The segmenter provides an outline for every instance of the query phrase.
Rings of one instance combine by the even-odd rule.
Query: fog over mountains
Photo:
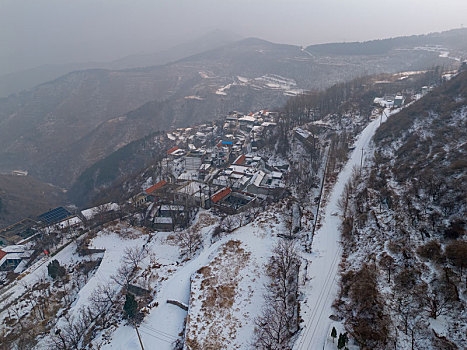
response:
[[[424,69],[438,65],[449,66],[459,64],[455,61],[467,53],[467,30],[454,30],[449,32],[359,43],[318,45],[303,48],[292,45],[277,44],[253,38],[228,43],[218,48],[219,43],[231,40],[222,34],[212,35],[210,43],[195,42],[191,47],[180,48],[178,52],[195,52],[211,46],[215,48],[169,63],[149,67],[118,70],[106,69],[94,69],[75,71],[26,91],[11,95],[0,100],[0,171],[7,172],[17,169],[27,170],[30,175],[42,181],[68,189],[85,169],[123,146],[154,131],[186,126],[217,118],[233,110],[245,112],[262,108],[281,107],[288,97],[306,90],[323,89],[335,83],[366,74]],[[177,58],[177,49],[165,57],[134,57],[118,64],[157,62]]]
[[[205,51],[210,50],[237,40],[242,38],[234,33],[220,30],[214,30],[194,40],[171,47],[171,48],[159,50],[153,53],[137,54],[130,55],[110,62],[86,62],[78,63],[50,64],[6,74],[0,76],[0,97],[7,97],[8,95],[32,88],[40,84],[57,78],[73,71],[90,69],[94,68],[111,69],[115,70],[158,65],[164,64]]]

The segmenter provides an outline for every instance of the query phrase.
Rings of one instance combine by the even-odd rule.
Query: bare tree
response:
[[[346,219],[350,204],[350,200],[353,193],[353,185],[351,181],[350,181],[345,184],[343,192],[341,197],[338,201],[338,207],[341,211],[344,218]]]
[[[391,273],[395,267],[395,259],[390,255],[386,253],[383,253],[380,260],[380,266],[381,266],[386,270],[388,275],[388,279],[387,282],[389,283],[391,280]]]
[[[201,238],[201,234],[197,231],[192,228],[190,228],[179,232],[176,236],[176,240],[181,250],[182,254],[186,254],[190,258],[193,254],[202,243]]]
[[[268,350],[281,350],[289,348],[288,343],[290,335],[288,330],[287,319],[281,309],[268,306],[263,312],[261,316],[255,320],[255,337],[253,345],[255,349]]]
[[[434,319],[449,312],[453,307],[456,300],[457,296],[454,286],[441,279],[435,279],[430,284],[429,288],[424,282],[417,288],[416,292],[422,303],[423,309],[428,312],[430,317]]]
[[[134,271],[133,266],[128,264],[122,263],[118,269],[116,274],[111,276],[111,279],[116,283],[122,287],[128,287],[128,286],[131,282],[134,276]]]
[[[91,324],[92,320],[89,316],[87,310],[81,309],[80,314],[76,317],[71,316],[68,314],[64,316],[64,322],[61,326],[56,329],[55,333],[52,337],[52,341],[55,349],[60,350],[66,350],[75,349],[77,350],[82,348],[82,342]]]
[[[100,319],[103,326],[107,321],[111,315],[110,310],[117,300],[117,289],[113,287],[110,283],[106,285],[99,285],[93,292],[90,297],[90,299],[92,302],[92,313],[97,315]]]
[[[273,282],[271,283],[270,288],[273,299],[280,302],[282,310],[286,317],[290,333],[296,331],[296,325],[293,321],[296,317],[296,312],[298,285],[298,270],[300,265],[300,261],[293,241],[289,241],[283,240],[274,248],[272,257],[268,267],[268,274],[271,278]]]
[[[261,316],[256,319],[254,346],[259,349],[283,349],[288,348],[288,341],[298,328],[298,312],[297,308],[298,278],[298,270],[300,262],[296,250],[295,245],[290,241],[282,241],[273,249],[273,254],[267,266],[267,273],[270,278],[270,283],[266,286],[267,292],[265,296],[266,304]]]
[[[134,247],[127,247],[124,249],[124,253],[122,259],[122,263],[125,264],[132,266],[133,270],[135,271],[138,269],[139,265],[142,261],[142,260],[148,256],[148,249],[144,246],[140,248],[136,246],[132,246]]]
[[[95,212],[96,213],[95,216],[98,220],[101,223],[105,221],[105,217],[108,212],[109,212],[111,207],[109,203],[104,203],[97,206]]]

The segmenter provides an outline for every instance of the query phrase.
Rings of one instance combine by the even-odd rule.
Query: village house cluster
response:
[[[173,230],[176,226],[185,224],[189,219],[194,208],[201,207],[206,209],[213,208],[225,214],[236,214],[264,201],[280,198],[285,192],[284,172],[288,169],[286,165],[273,162],[259,155],[258,151],[269,138],[273,137],[278,121],[278,113],[262,110],[246,115],[235,111],[228,114],[225,119],[217,123],[200,125],[196,127],[178,129],[167,134],[168,138],[173,141],[174,146],[166,151],[166,156],[161,162],[158,174],[147,181],[147,187],[132,200],[136,205],[149,206],[146,216],[155,230]]]
[[[173,130],[165,135],[173,144],[160,163],[158,175],[150,178],[140,193],[131,197],[126,204],[111,203],[73,213],[63,207],[54,208],[34,218],[24,219],[0,230],[0,272],[10,272],[20,273],[28,267],[34,250],[34,241],[41,240],[42,235],[52,232],[77,232],[84,222],[91,222],[104,215],[114,220],[118,212],[127,205],[137,209],[140,221],[158,231],[169,231],[188,225],[197,208],[213,208],[225,214],[235,214],[268,200],[280,198],[285,193],[284,171],[288,168],[282,164],[275,164],[259,155],[258,151],[269,138],[273,138],[278,121],[278,113],[263,110],[247,115],[234,111],[221,120],[207,124]],[[48,254],[45,248],[40,253]]]

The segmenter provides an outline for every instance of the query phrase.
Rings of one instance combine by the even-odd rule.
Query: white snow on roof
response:
[[[262,126],[254,126],[252,129],[252,131],[256,132],[260,132],[264,130],[264,127]]]
[[[253,177],[252,181],[255,186],[259,187],[265,176],[266,174],[262,171],[258,171]]]
[[[21,253],[26,251],[27,249],[28,248],[24,245],[12,245],[1,248],[5,253]]]
[[[251,116],[245,116],[238,119],[240,121],[251,122],[255,122],[257,119],[255,117]]]
[[[184,207],[180,205],[161,205],[160,209],[164,211],[183,211],[184,209]]]
[[[322,120],[316,120],[318,121],[314,121],[310,124],[321,126],[325,126],[329,127],[332,125],[328,122],[326,122]]]
[[[196,170],[187,170],[180,174],[177,179],[180,180],[190,180],[197,179],[198,177],[198,171]]]
[[[95,215],[99,213],[100,208],[102,208],[106,210],[107,211],[114,211],[119,209],[119,205],[116,203],[107,203],[100,206],[98,206],[86,209],[82,211],[81,212],[81,213],[87,220],[92,219]]]
[[[279,179],[282,178],[283,174],[280,172],[273,171],[271,174],[273,178]]]
[[[301,128],[296,128],[295,131],[297,134],[306,139],[311,136],[310,132],[307,131]]]
[[[216,185],[223,186],[227,186],[228,182],[228,177],[224,175],[222,175],[213,180],[213,184]]]
[[[193,181],[191,182],[177,190],[177,192],[182,193],[189,194],[187,195],[199,194],[200,190],[201,188],[201,190],[207,187],[208,186],[203,183],[201,183]]]
[[[230,166],[229,166],[228,170],[230,170],[233,172],[238,173],[244,175],[252,175],[254,174],[254,170],[250,167],[248,167],[240,165],[232,165]],[[227,171],[226,172],[227,174]]]
[[[170,217],[155,217],[154,219],[154,223],[159,224],[172,224],[172,218]]]
[[[232,84],[228,84],[222,87],[217,90],[216,90],[215,94],[219,95],[223,95],[225,96],[228,94],[224,91],[229,89],[231,89],[229,88],[233,85]]]
[[[232,173],[231,172],[230,177],[234,179],[239,179],[243,177],[243,175],[241,174],[236,173]]]
[[[61,228],[65,228],[76,225],[81,224],[82,222],[80,218],[76,216],[73,216],[58,223],[57,225]]]
[[[200,170],[204,170],[204,171],[209,169],[211,166],[211,164],[205,163],[203,165],[202,163],[199,169]]]

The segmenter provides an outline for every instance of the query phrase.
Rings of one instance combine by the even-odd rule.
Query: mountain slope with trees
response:
[[[362,348],[383,349],[391,348],[462,349],[465,343],[467,310],[467,277],[465,269],[467,258],[467,240],[466,229],[467,199],[467,71],[463,71],[455,77],[399,113],[393,116],[379,128],[374,138],[374,157],[370,167],[356,171],[347,186],[341,201],[342,221],[343,258],[340,295],[335,305],[349,333]]]

